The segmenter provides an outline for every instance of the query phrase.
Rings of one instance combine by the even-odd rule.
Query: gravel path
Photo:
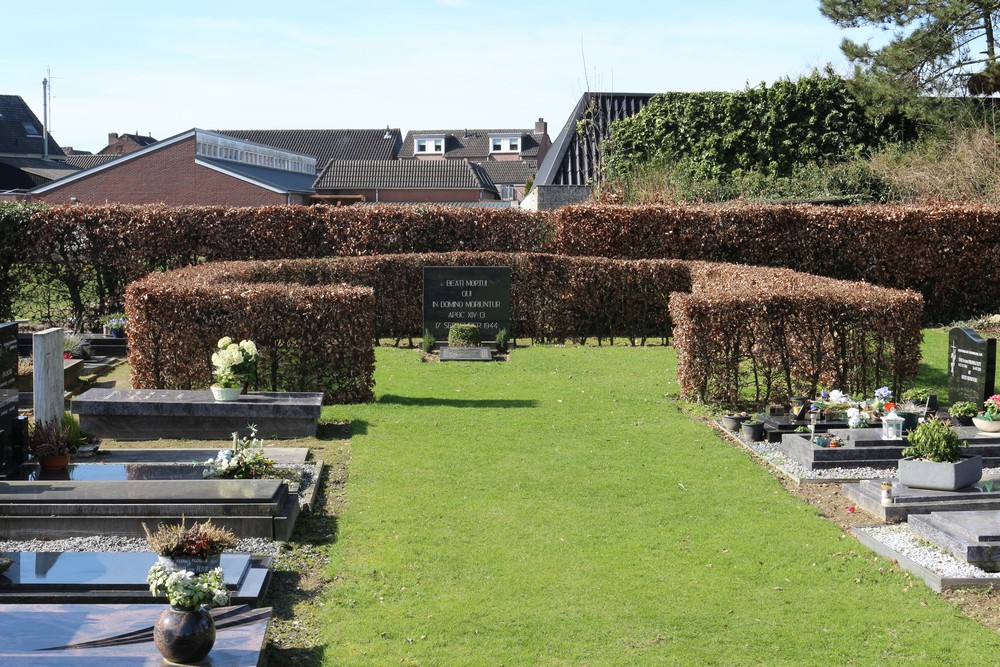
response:
[[[960,560],[945,551],[922,540],[903,525],[887,526],[858,527],[854,530],[864,531],[893,550],[944,578],[993,578],[1000,579],[1000,573],[988,572]]]
[[[145,538],[104,535],[100,536],[76,537],[53,540],[0,541],[0,552],[148,552],[150,549]],[[262,538],[241,538],[230,552],[272,556],[279,552],[282,543]]]

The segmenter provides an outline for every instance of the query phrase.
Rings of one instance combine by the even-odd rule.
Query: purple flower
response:
[[[893,396],[891,391],[888,386],[883,386],[875,391],[875,397],[883,401],[891,400]]]
[[[821,398],[825,399],[829,399],[830,395],[828,391],[822,389],[821,394]]]

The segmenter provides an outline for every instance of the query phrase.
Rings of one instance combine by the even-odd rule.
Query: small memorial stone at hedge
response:
[[[983,339],[973,330],[962,327],[954,327],[949,334],[949,402],[968,401],[981,406],[984,400],[995,393],[996,353],[996,339]]]

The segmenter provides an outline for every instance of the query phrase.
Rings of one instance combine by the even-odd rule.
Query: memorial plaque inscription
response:
[[[480,330],[481,338],[484,342],[495,341],[498,331],[504,329],[510,333],[510,298],[511,288],[509,267],[425,267],[423,275],[423,316],[424,330],[429,331],[437,342],[447,342],[448,331],[453,324],[460,323],[475,324]]]
[[[953,403],[957,401],[971,401],[982,407],[984,400],[995,393],[996,351],[996,339],[983,339],[971,329],[960,327],[952,328],[949,334],[949,400]]]

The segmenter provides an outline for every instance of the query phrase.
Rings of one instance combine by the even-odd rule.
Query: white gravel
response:
[[[922,540],[904,525],[861,527],[854,529],[864,532],[903,556],[932,571],[942,578],[955,578],[1000,579],[1000,573],[987,572],[977,567],[960,560],[951,554]]]
[[[50,540],[0,541],[0,552],[146,552],[150,550],[145,538],[118,536],[89,536]],[[279,552],[282,543],[262,538],[241,538],[231,553],[245,553],[268,556],[274,556]]]

